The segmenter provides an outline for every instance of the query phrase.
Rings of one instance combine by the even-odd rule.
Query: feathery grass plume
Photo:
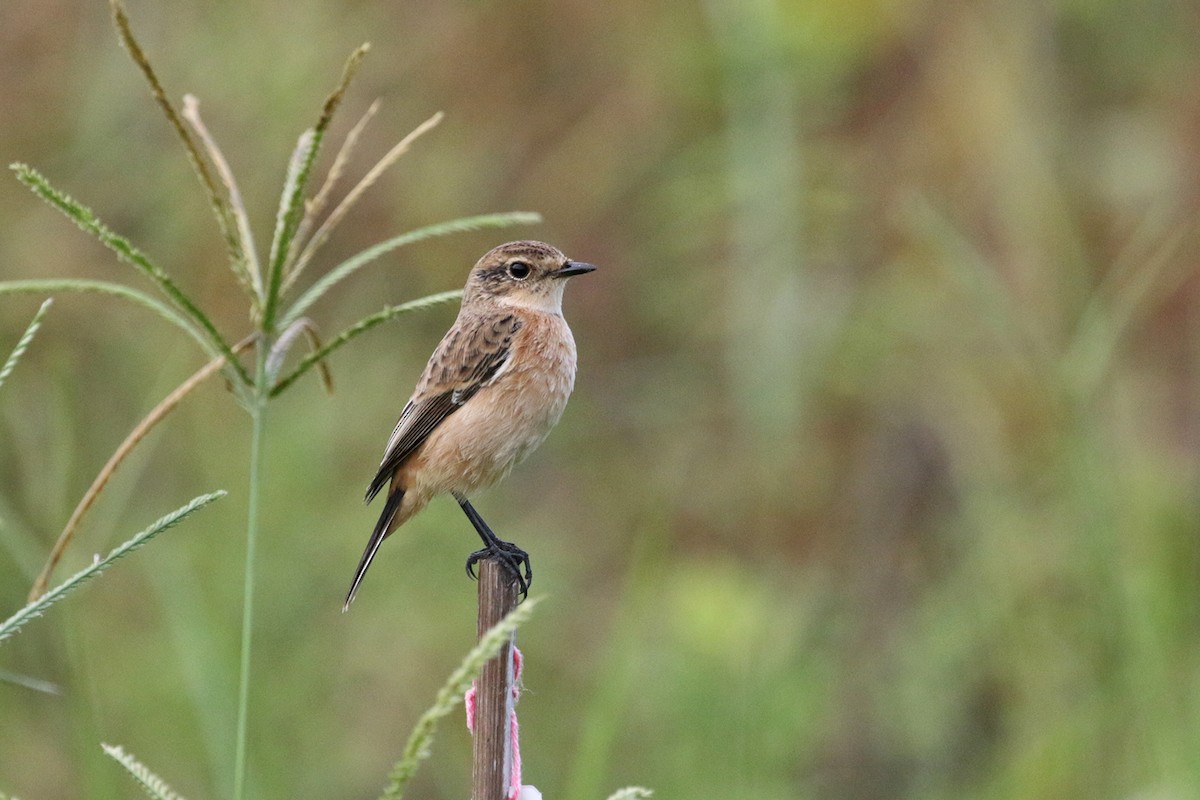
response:
[[[415,140],[428,131],[437,126],[444,117],[443,112],[437,112],[407,135],[375,164],[334,209],[306,244],[290,270],[285,283],[285,288],[293,283],[308,262],[359,199],[398,158],[408,151]]]
[[[286,266],[283,286],[281,290],[284,294],[288,292],[315,249],[308,239],[317,218],[323,211],[334,189],[338,183],[365,127],[376,114],[381,104],[377,98],[350,130],[339,149],[320,189],[305,205],[305,211],[294,238],[294,247],[302,243],[306,243],[299,257],[290,261]]]
[[[263,291],[261,272],[249,218],[237,181],[223,153],[203,122],[199,110],[199,101],[194,95],[188,94],[183,97],[183,116],[196,131],[221,179],[228,195],[228,208],[237,232],[239,243],[238,252],[231,252],[231,268],[250,298],[255,310],[261,310]]]
[[[0,625],[0,642],[15,635],[24,624],[41,615],[52,605],[101,572],[115,561],[141,547],[160,533],[175,525],[194,512],[226,494],[222,489],[215,492],[199,496],[180,508],[164,516],[123,544],[114,549],[108,556],[91,564],[35,601],[28,604]]]
[[[273,275],[277,268],[281,270],[288,243],[284,240],[289,234],[288,229],[297,212],[297,205],[303,196],[303,188],[300,183],[304,166],[314,152],[314,133],[311,128],[302,132],[289,159],[279,203],[276,213],[276,218],[268,260],[270,272]]]
[[[133,266],[150,278],[178,309],[200,325],[220,354],[224,355],[245,386],[252,383],[250,377],[214,324],[187,295],[182,292],[167,274],[125,238],[115,233],[100,221],[90,209],[51,186],[45,177],[27,165],[16,163],[11,166],[20,181],[46,202],[56,208],[83,230],[92,235],[117,255],[119,259]]]
[[[486,228],[503,227],[520,224],[535,224],[541,222],[541,216],[535,212],[516,211],[473,216],[430,225],[390,238],[364,250],[335,267],[316,282],[289,308],[281,325],[285,327],[299,317],[331,288],[367,264],[394,249],[431,238]]]
[[[322,365],[326,356],[352,339],[381,323],[405,314],[461,299],[462,290],[451,290],[427,296],[395,306],[388,306],[376,313],[368,316],[341,332],[326,344],[317,348],[302,360],[291,373],[278,380],[271,390],[270,396],[274,397],[283,391],[314,365]]]
[[[157,800],[183,800],[182,796],[173,791],[169,785],[131,755],[125,752],[122,747],[102,743],[101,746],[105,753],[118,762],[139,784],[148,796]]]
[[[535,606],[541,601],[541,597],[531,597],[508,614],[484,634],[437,693],[434,705],[423,714],[414,727],[401,758],[389,775],[390,782],[379,800],[399,800],[421,761],[430,756],[433,738],[438,722],[456,708],[472,682],[482,669],[484,664],[496,655],[518,627],[529,619]]]
[[[133,33],[123,3],[119,0],[110,0],[110,9],[119,38],[150,87],[152,95],[184,146],[190,162],[208,197],[223,238],[226,242],[232,264],[245,263],[247,244],[239,239],[239,229],[235,223],[234,214],[229,204],[219,191],[201,151],[169,99],[158,77]]]
[[[0,387],[15,368],[20,359],[32,341],[41,324],[42,319],[53,301],[50,297],[42,303],[6,361],[0,369]]]
[[[645,800],[653,795],[652,791],[643,787],[631,786],[620,789],[609,796],[606,800]]]
[[[311,172],[325,134],[334,114],[369,48],[369,44],[363,44],[347,59],[340,82],[326,100],[316,126],[302,135],[289,166],[288,177],[281,200],[276,229],[271,246],[262,323],[264,329],[272,331],[278,309],[286,260],[292,252],[293,241],[301,220],[304,206],[304,195]]]
[[[8,795],[0,791],[0,800],[20,800],[15,796]]]

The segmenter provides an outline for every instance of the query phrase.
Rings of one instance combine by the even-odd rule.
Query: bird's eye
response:
[[[508,265],[508,272],[511,277],[520,280],[527,278],[531,272],[531,268],[529,264],[521,261],[515,261]]]

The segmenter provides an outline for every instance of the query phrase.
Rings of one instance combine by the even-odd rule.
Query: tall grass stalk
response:
[[[256,553],[261,524],[268,403],[313,367],[327,371],[326,360],[335,350],[384,321],[460,297],[460,292],[446,292],[387,307],[358,321],[322,344],[305,314],[335,286],[365,266],[397,248],[435,237],[477,229],[539,222],[541,217],[523,211],[450,220],[389,238],[329,269],[295,298],[290,296],[304,267],[313,265],[329,235],[385,170],[441,119],[440,111],[401,140],[350,191],[322,221],[319,217],[359,135],[377,107],[376,103],[351,130],[319,191],[311,199],[308,190],[323,141],[368,48],[365,44],[351,54],[333,91],[327,96],[315,125],[302,133],[290,157],[266,259],[256,252],[249,217],[230,166],[200,116],[199,101],[188,95],[179,113],[136,37],[121,1],[109,0],[117,35],[150,87],[152,95],[178,137],[208,199],[228,251],[229,268],[238,287],[248,295],[252,330],[237,345],[167,272],[130,241],[107,227],[91,209],[52,185],[42,174],[23,164],[12,165],[19,181],[146,278],[160,297],[111,281],[64,280],[0,282],[0,293],[97,292],[121,297],[149,309],[196,342],[210,361],[150,412],[109,459],[72,515],[30,595],[36,599],[0,631],[9,631],[61,596],[60,589],[41,594],[81,520],[130,451],[206,377],[223,370],[237,399],[251,417],[242,621],[233,772],[233,799],[245,797],[253,647]],[[294,342],[307,339],[312,351],[287,372],[284,367]],[[14,355],[0,372],[1,382],[35,330],[44,306]],[[107,560],[68,581],[72,587],[107,564]],[[242,362],[242,351],[254,347],[253,372]],[[110,559],[129,551],[118,549]]]
[[[262,451],[267,403],[267,395],[257,395],[250,409],[251,421],[250,462],[243,600],[243,613],[240,651],[237,726],[236,730],[233,798],[239,800],[244,796],[249,718],[249,687],[251,671],[256,553],[259,525],[259,514],[262,471]],[[256,374],[261,386],[266,374],[266,348],[260,347]]]

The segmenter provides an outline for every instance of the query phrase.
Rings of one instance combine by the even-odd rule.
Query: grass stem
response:
[[[240,651],[240,666],[234,772],[233,800],[240,800],[244,797],[246,772],[253,623],[253,605],[255,584],[256,544],[258,538],[260,489],[262,478],[262,457],[266,408],[269,395],[267,389],[267,365],[270,343],[264,339],[259,342],[256,376],[256,390],[249,408],[252,422],[250,449],[250,458],[242,625]]]

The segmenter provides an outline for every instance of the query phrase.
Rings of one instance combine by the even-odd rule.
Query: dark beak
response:
[[[587,263],[571,261],[567,261],[563,267],[553,274],[555,278],[564,278],[587,273],[598,269],[595,265]]]

